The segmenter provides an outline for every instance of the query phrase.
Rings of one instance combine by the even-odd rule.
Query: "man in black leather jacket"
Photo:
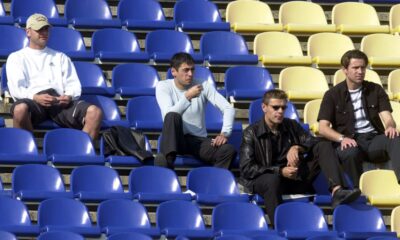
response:
[[[274,215],[275,209],[282,201],[282,194],[312,193],[314,191],[312,187],[312,182],[319,172],[318,157],[332,158],[336,157],[334,150],[329,144],[320,145],[317,139],[304,130],[301,125],[294,120],[290,119],[284,118],[284,112],[286,108],[287,96],[284,91],[275,89],[265,93],[262,106],[264,117],[244,130],[240,154],[240,160],[241,182],[248,191],[259,194],[264,198],[266,211],[272,224],[274,223]],[[333,200],[335,205],[353,201],[360,195],[359,191],[346,190],[339,187],[340,191],[333,195]],[[346,187],[345,180],[341,179],[340,184]]]

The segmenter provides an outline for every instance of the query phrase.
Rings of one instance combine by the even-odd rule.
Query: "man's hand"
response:
[[[288,162],[288,166],[295,167],[297,167],[299,162],[299,153],[300,147],[295,145],[296,146],[292,146],[289,150],[286,157]]]
[[[216,147],[218,147],[226,143],[228,139],[223,135],[221,134],[215,137],[215,138],[211,140],[211,146]]]
[[[201,93],[203,89],[202,85],[198,84],[198,85],[193,86],[186,91],[185,96],[189,101],[193,98],[198,97]]]
[[[347,148],[353,147],[357,147],[357,143],[354,139],[346,137],[345,136],[341,142],[341,150],[343,150]]]
[[[64,107],[68,106],[71,101],[72,101],[72,97],[67,95],[62,95],[64,96],[57,97],[58,102],[59,100],[59,105],[63,107]]]
[[[282,167],[281,173],[282,171],[282,176],[283,176],[290,179],[295,179],[297,174],[298,168],[296,167],[287,166],[283,168]]]
[[[35,94],[32,99],[40,105],[45,107],[49,107],[55,104],[57,104],[58,101],[57,98],[48,94]]]
[[[399,133],[397,129],[393,127],[387,127],[386,131],[385,129],[385,134],[388,138],[392,139],[399,136]]]

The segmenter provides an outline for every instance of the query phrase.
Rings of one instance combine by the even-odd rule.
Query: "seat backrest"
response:
[[[92,19],[112,19],[112,14],[107,2],[104,0],[67,0],[65,3],[64,13],[67,19],[79,18]]]
[[[25,164],[17,167],[13,170],[12,179],[12,188],[14,193],[24,190],[35,191],[63,192],[65,192],[64,182],[60,173],[57,169],[50,166],[37,164]]]
[[[320,99],[316,99],[314,100],[308,101],[305,106],[304,109],[303,113],[304,123],[306,123],[310,125],[310,127],[315,124],[318,124],[317,118],[318,120],[318,115],[320,107],[322,100]]]
[[[0,150],[1,154],[29,154],[36,155],[38,154],[38,150],[32,133],[22,129],[14,128],[0,128]]]
[[[76,30],[70,28],[62,27],[52,27],[51,26],[49,35],[48,44],[47,44],[49,47],[54,49],[65,53],[71,51],[86,51],[86,47],[82,36],[80,32]]]
[[[91,192],[115,192],[122,193],[124,192],[121,180],[118,174],[114,169],[104,166],[82,166],[74,168],[71,174],[71,183],[70,188],[73,193],[77,193],[82,191]]]
[[[200,51],[204,56],[208,54],[221,54],[234,55],[236,54],[241,55],[245,55],[249,54],[247,46],[245,41],[242,36],[233,32],[214,31],[212,32],[208,32],[203,34],[200,40]]]
[[[95,54],[100,51],[109,52],[140,52],[140,46],[138,41],[134,33],[120,29],[100,29],[93,33],[92,40],[92,49]]]
[[[317,206],[309,203],[301,202],[290,202],[281,204],[276,208],[275,215],[275,228],[278,232],[287,231],[295,231],[300,229],[303,231],[328,231],[328,227],[323,214],[322,210]],[[301,219],[301,221],[298,220]]]
[[[204,221],[199,207],[194,203],[188,201],[178,200],[171,200],[173,201],[162,202],[158,207],[156,213],[156,224],[159,229],[169,228],[190,229],[205,229]]]
[[[61,128],[49,131],[45,134],[43,146],[43,150],[46,155],[56,154],[65,155],[92,155],[92,156],[96,155],[94,147],[92,143],[91,139],[88,134],[80,130],[73,129],[69,128]]]
[[[0,200],[0,226],[10,226],[14,225],[29,226],[31,225],[31,221],[29,213],[24,203],[18,200],[11,198],[1,197]]]
[[[349,50],[354,49],[354,45],[350,37],[342,34],[336,33],[317,33],[310,36],[308,40],[307,47],[307,51],[309,56],[314,57],[318,56],[331,57],[337,57],[339,60],[343,54]]]
[[[93,63],[87,62],[79,62],[75,61],[74,64],[78,77],[83,88],[84,87],[100,87],[105,88],[107,87],[105,78],[101,68],[97,65]]]
[[[149,240],[153,239],[151,237],[140,233],[130,232],[120,232],[122,233],[117,233],[112,235],[108,237],[108,240],[125,240],[129,239],[142,240]]]
[[[369,57],[395,57],[399,56],[400,52],[400,37],[389,34],[382,34],[384,33],[378,34],[371,34],[363,37],[361,42],[360,49],[362,51]]]
[[[155,97],[153,96],[141,96],[139,97],[131,98],[128,102],[127,106],[127,110],[126,113],[128,121],[132,123],[133,122],[137,120],[144,121],[151,120],[155,120],[160,119],[158,120],[162,121],[162,117],[160,108],[159,107]]]
[[[158,193],[181,193],[181,189],[179,181],[177,176],[175,172],[169,169],[155,166],[143,166],[138,168],[132,169],[129,176],[129,191],[134,194],[139,192]]]
[[[400,4],[396,4],[391,7],[389,14],[389,19],[390,29],[393,29],[399,26],[400,24]]]
[[[119,109],[116,103],[113,99],[103,96],[95,95],[85,95],[80,97],[80,99],[84,100],[97,106],[102,110],[103,114],[103,120],[113,121],[117,121],[121,120],[121,114]]]
[[[12,26],[4,25],[0,25],[0,35],[2,36],[0,39],[0,49],[10,50],[8,51],[12,52],[16,51],[27,46],[29,41],[24,30],[23,29]]]
[[[332,12],[332,23],[338,25],[342,24],[357,25],[380,25],[379,18],[376,11],[374,7],[368,4],[359,2],[341,2],[343,3],[338,3],[333,7]]]
[[[230,67],[225,73],[225,80],[224,78],[225,87],[228,92],[237,89],[247,89],[264,90],[266,91],[274,88],[274,84],[271,76],[268,70],[264,68],[255,66],[236,66],[234,67]]]
[[[9,232],[4,231],[0,231],[0,239],[5,240],[17,240],[17,237],[13,234]]]
[[[281,3],[279,11],[279,23],[282,23],[284,25],[291,23],[302,24],[327,24],[327,21],[324,12],[322,8],[319,4],[310,2],[302,1],[291,1],[289,2]]]
[[[375,169],[377,170],[373,170],[367,171],[362,174],[360,178],[360,189],[364,195],[369,196],[371,195],[384,197],[385,196],[391,196],[395,195],[400,192],[400,187],[397,181],[397,178],[393,170]]]
[[[399,93],[400,91],[400,69],[397,69],[390,72],[388,78],[388,91],[394,93]],[[400,122],[399,123],[400,125]]]
[[[151,228],[149,217],[145,208],[141,203],[132,201],[127,199],[112,199],[101,202],[98,208],[97,213],[97,225],[101,228],[108,227],[121,227],[144,228]]]
[[[50,231],[52,232],[47,232],[40,234],[37,240],[61,240],[59,239],[66,240],[84,240],[83,236],[80,235],[76,233],[64,231]]]
[[[398,237],[400,234],[400,206],[398,206],[394,208],[391,213],[391,231],[396,232]]]
[[[123,87],[140,88],[155,88],[157,84],[160,80],[158,73],[155,68],[151,66],[146,64],[134,63],[127,63],[123,64],[120,64],[115,67],[112,72],[112,83],[115,88]]]
[[[187,188],[192,191],[196,193],[223,195],[239,194],[240,193],[236,183],[234,177],[230,171],[225,169],[212,167],[201,167],[190,170],[187,176]]]
[[[264,2],[258,1],[247,1],[235,0],[237,1],[232,1],[228,3],[226,10],[226,20],[232,24],[237,23],[253,23],[274,24],[274,18],[271,10],[268,4]]]
[[[33,1],[27,0],[13,0],[11,2],[10,15],[14,17],[14,18],[21,17],[28,17],[33,14],[36,13],[40,13],[50,18],[58,18],[59,16],[58,10],[54,0],[37,0]]]
[[[249,123],[252,124],[264,117],[264,113],[262,109],[262,105],[263,99],[258,99],[251,102],[249,108]],[[300,122],[300,120],[296,107],[294,106],[292,102],[288,101],[287,104],[287,108],[285,111],[284,117],[292,119],[298,121],[296,122]]]
[[[195,65],[195,69],[193,77],[193,79],[197,80],[206,81],[213,85],[214,86],[216,86],[215,80],[213,74],[209,68],[199,65]],[[169,68],[167,72],[166,78],[169,79],[170,79],[174,78],[171,72],[171,68]]]
[[[239,202],[228,202],[217,205],[213,210],[212,215],[212,225],[214,231],[218,231],[224,229],[229,229],[234,230],[238,229],[249,230],[268,230],[268,226],[263,213],[262,209],[256,205],[251,203]]]
[[[147,34],[145,42],[146,53],[147,52],[150,54],[158,52],[163,52],[174,53],[181,52],[192,53],[194,52],[192,43],[188,35],[185,33],[172,30],[156,30]]]
[[[366,69],[365,80],[378,84],[382,87],[382,83],[379,74],[375,71],[370,69]],[[346,76],[342,69],[340,69],[336,71],[333,78],[333,84],[334,86],[343,81],[346,79]]]
[[[260,56],[262,55],[273,56],[303,56],[302,48],[298,39],[295,35],[289,33],[281,32],[265,32],[256,35],[254,42],[254,47],[253,49],[256,54]]]
[[[284,69],[280,72],[279,79],[279,88],[285,91],[294,91],[298,90],[303,91],[312,90],[317,91],[321,91],[326,92],[329,88],[324,74],[321,70],[310,67],[297,66],[293,67],[289,67]]]
[[[182,0],[176,2],[174,6],[174,22],[178,23],[186,21],[195,22],[221,22],[221,17],[218,10],[217,6],[213,2],[207,1],[200,1]]]
[[[77,200],[65,198],[51,198],[53,199],[48,199],[41,202],[38,209],[38,225],[41,227],[51,226],[76,227],[91,227],[92,225],[91,219],[88,211],[85,205],[81,202]]]
[[[123,21],[128,19],[152,21],[165,21],[165,15],[162,8],[160,3],[155,0],[134,0],[136,1],[128,0],[121,0],[118,5],[117,12],[118,17]]]

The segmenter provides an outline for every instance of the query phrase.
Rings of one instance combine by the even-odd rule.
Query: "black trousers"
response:
[[[211,146],[211,139],[202,137],[199,137],[183,133],[183,124],[181,115],[174,112],[168,112],[164,119],[162,133],[162,137],[160,151],[164,156],[178,154],[190,154],[203,161],[216,167],[229,169],[232,162],[236,157],[236,151],[231,144],[226,144],[216,147]]]

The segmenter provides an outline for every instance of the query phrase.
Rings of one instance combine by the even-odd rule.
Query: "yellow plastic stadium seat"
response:
[[[400,238],[400,206],[398,206],[394,208],[391,213],[391,231],[397,233],[397,237]]]
[[[400,31],[400,4],[396,4],[391,7],[389,15],[389,22],[391,33],[399,33]]]
[[[285,65],[283,66],[292,65],[311,65],[311,56],[304,56],[301,47],[300,43],[296,36],[292,34],[283,32],[266,32],[255,35],[253,50],[255,54],[259,55],[259,60],[265,65]]]
[[[307,1],[289,1],[281,4],[279,11],[279,21],[283,26],[285,31],[289,32],[304,33],[331,32],[336,32],[336,25],[328,24],[322,7],[318,4]]]
[[[309,67],[295,66],[297,67],[289,67],[284,69],[280,72],[279,79],[279,88],[285,91],[288,95],[289,100],[294,101],[307,101],[322,98],[325,92],[329,89],[324,73],[320,70],[315,68]]]
[[[371,204],[375,206],[395,206],[400,205],[400,186],[398,183],[397,178],[393,170],[384,170],[380,169],[378,170],[373,170],[367,171],[362,174],[360,178],[360,189],[362,192],[368,199]]]
[[[317,135],[319,131],[319,124],[317,120],[319,112],[322,99],[316,99],[306,103],[303,114],[304,122],[308,124],[312,132]]]
[[[399,102],[391,101],[390,102],[393,111],[392,114],[393,118],[396,123],[396,126],[397,130],[400,130],[400,104]]]
[[[340,66],[340,60],[342,56],[346,51],[354,49],[354,45],[352,41],[348,36],[336,33],[318,33],[310,36],[307,45],[307,49],[308,55],[312,57],[312,61],[317,67],[324,66]]]
[[[235,32],[255,32],[278,31],[282,31],[283,28],[282,24],[278,24],[274,22],[274,18],[271,11],[270,7],[265,3],[260,1],[248,0],[239,0],[233,1],[228,3],[226,10],[226,21],[230,23],[231,29]]]
[[[395,35],[378,33],[379,34],[371,34],[363,37],[361,43],[360,50],[367,54],[369,61],[369,65],[372,67],[395,67],[400,66],[400,37]]]
[[[398,69],[390,72],[388,78],[388,91],[392,93],[393,95],[393,99],[396,100],[400,100],[400,69]],[[400,125],[400,122],[399,123]]]
[[[343,2],[335,5],[332,10],[332,23],[336,25],[338,32],[346,34],[359,34],[382,33],[389,33],[389,25],[381,25],[379,20],[378,15],[374,7],[370,5],[365,3],[353,2]]]

